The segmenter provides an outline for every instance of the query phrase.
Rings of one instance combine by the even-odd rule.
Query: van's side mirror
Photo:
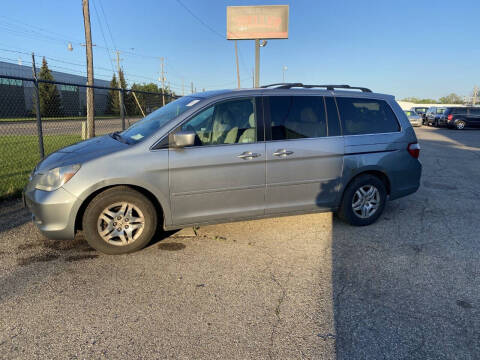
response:
[[[195,141],[196,133],[193,131],[181,131],[174,134],[173,135],[173,145],[178,148],[181,148],[194,145]]]

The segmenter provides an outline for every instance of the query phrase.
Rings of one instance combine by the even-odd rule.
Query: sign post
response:
[[[255,87],[260,87],[260,47],[267,45],[265,40],[260,45],[260,39],[288,39],[289,5],[269,5],[267,6],[227,6],[227,40],[255,40],[255,76],[254,83]]]

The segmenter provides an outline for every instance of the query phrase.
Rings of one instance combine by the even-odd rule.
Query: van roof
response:
[[[203,98],[221,97],[223,95],[230,93],[240,93],[243,95],[277,95],[281,94],[288,95],[300,94],[333,95],[361,97],[373,97],[390,98],[394,99],[394,96],[386,94],[376,93],[373,92],[369,89],[361,87],[355,87],[347,85],[304,85],[300,83],[282,83],[263,86],[259,88],[250,88],[230,89],[214,90],[192,94],[193,96]]]

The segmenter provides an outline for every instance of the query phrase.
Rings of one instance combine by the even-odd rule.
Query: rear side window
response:
[[[452,114],[465,115],[467,114],[467,109],[465,108],[453,108],[451,112]]]
[[[390,107],[385,101],[381,100],[337,97],[337,101],[344,135],[353,135],[396,132],[401,130],[395,115]]]
[[[273,96],[269,98],[269,107],[271,123],[272,140],[283,140],[303,138],[314,138],[327,136],[327,130],[325,110],[323,97],[319,96]]]
[[[470,108],[469,110],[469,114],[471,115],[480,116],[480,108]]]

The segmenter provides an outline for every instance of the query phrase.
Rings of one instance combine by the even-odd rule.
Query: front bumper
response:
[[[57,240],[62,239],[68,240],[74,238],[75,232],[75,218],[81,201],[63,188],[50,192],[29,188],[28,185],[24,193],[24,203],[31,212],[33,221],[39,230],[48,238]]]

